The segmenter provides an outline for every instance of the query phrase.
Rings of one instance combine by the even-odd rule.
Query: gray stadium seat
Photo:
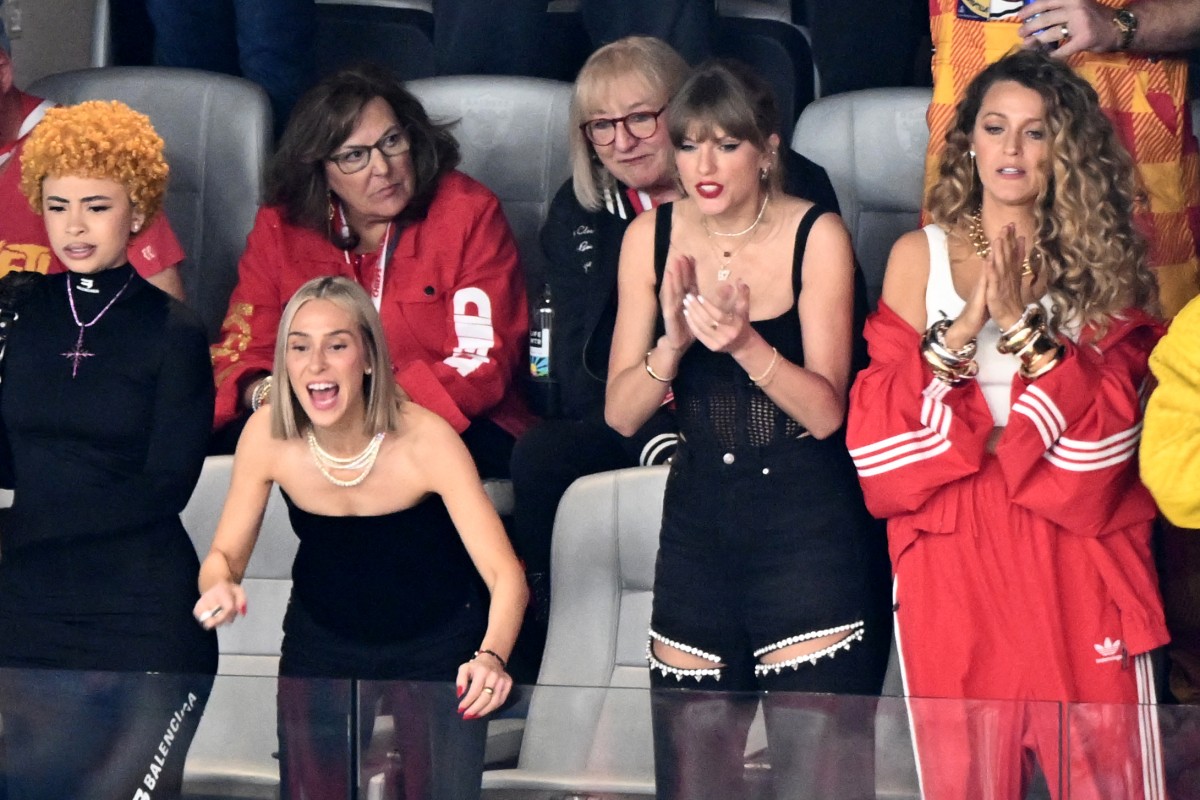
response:
[[[460,122],[452,131],[460,144],[463,158],[461,169],[490,188],[498,196],[518,244],[528,286],[540,288],[545,270],[538,235],[554,194],[570,174],[567,131],[571,84],[536,78],[497,76],[445,76],[411,81],[407,85],[435,120]]]
[[[212,339],[216,336],[237,278],[237,264],[260,202],[263,170],[271,145],[271,111],[266,95],[257,85],[243,79],[195,70],[152,67],[115,67],[67,72],[45,77],[29,87],[29,92],[67,104],[93,99],[119,100],[148,115],[165,142],[171,173],[165,208],[187,256],[181,270],[189,305],[199,313]]]
[[[918,226],[923,193],[924,163],[929,133],[924,115],[932,95],[928,88],[891,88],[862,90],[821,98],[808,105],[800,116],[791,144],[792,148],[823,166],[829,175],[866,278],[871,306],[878,301],[888,254],[897,237]]]
[[[518,767],[484,772],[484,789],[654,794],[653,752],[650,719],[648,669],[644,657],[650,613],[654,568],[667,466],[621,470],[584,477],[573,484],[561,500],[555,523],[552,558],[552,600],[547,643],[537,686],[533,690]]]

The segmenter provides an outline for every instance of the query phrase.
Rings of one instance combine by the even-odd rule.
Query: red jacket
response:
[[[516,377],[525,360],[528,323],[524,284],[515,243],[497,198],[481,184],[456,171],[445,175],[425,219],[403,229],[385,276],[380,313],[397,381],[414,401],[438,413],[462,433],[474,418],[488,417],[514,436],[523,432],[533,420],[519,392]],[[271,370],[277,329],[284,306],[297,289],[311,278],[332,274],[357,279],[344,253],[319,232],[286,223],[278,207],[264,207],[259,211],[239,265],[239,281],[233,293],[219,342],[211,348],[217,389],[215,427],[219,428],[237,416],[244,375]]]
[[[1088,539],[1085,549],[1101,571],[1123,614],[1133,620],[1128,643],[1133,654],[1162,643],[1161,608],[1149,543],[1155,504],[1138,477],[1137,451],[1150,352],[1163,333],[1162,324],[1139,311],[1129,310],[1098,340],[1086,329],[1078,344],[1067,341],[1063,363],[1033,382],[1014,375],[1011,394],[1012,410],[993,457],[985,447],[994,423],[981,391],[973,380],[952,388],[935,379],[920,354],[920,334],[882,302],[865,327],[872,363],[858,377],[850,393],[847,439],[871,513],[887,520],[893,563],[924,534],[951,533],[960,528],[957,514],[984,512],[998,529],[1009,525],[1014,514],[1063,535]],[[979,510],[980,494],[974,491],[983,463],[995,457],[1003,476],[1008,507]]]

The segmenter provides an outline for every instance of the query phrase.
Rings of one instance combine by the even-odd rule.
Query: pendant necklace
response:
[[[363,450],[354,456],[343,458],[331,455],[320,446],[311,427],[306,434],[310,451],[320,472],[331,483],[344,489],[360,485],[370,473],[375,463],[382,443],[385,437],[385,432],[379,432],[371,439]],[[351,471],[361,470],[359,475],[349,480],[341,480],[331,474],[330,469]]]
[[[977,208],[975,212],[967,217],[968,223],[968,237],[977,256],[986,262],[991,254],[991,245],[983,231],[982,220],[982,208]],[[1032,259],[1035,255],[1034,247],[1029,247],[1021,266],[1021,277],[1027,277],[1033,275]]]
[[[730,265],[733,259],[754,237],[750,236],[733,249],[718,247],[713,237],[725,237],[734,238],[752,234],[760,224],[763,218],[771,196],[767,194],[764,198],[757,216],[749,226],[741,231],[729,233],[714,230],[710,228],[707,216],[701,215],[701,222],[708,238],[709,243],[720,263],[720,267],[717,272],[717,281],[722,282],[728,280],[731,272]]]
[[[86,329],[95,325],[109,310],[122,295],[129,285],[133,277],[132,270],[124,285],[90,322],[85,323],[80,320],[75,303],[70,279],[75,276],[68,276],[66,283],[69,306],[75,323],[79,329],[77,340],[73,351],[65,352],[60,355],[73,362],[72,373],[72,380],[76,377],[81,360],[96,355],[83,349],[83,340]]]

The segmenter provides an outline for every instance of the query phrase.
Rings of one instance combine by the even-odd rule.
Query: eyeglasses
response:
[[[401,156],[410,151],[410,144],[403,132],[398,131],[387,134],[372,145],[357,146],[329,156],[327,160],[331,162],[344,174],[352,174],[362,171],[369,164],[372,150],[378,149],[385,158],[391,158]]]
[[[642,140],[653,136],[657,130],[659,117],[666,109],[665,105],[656,111],[638,111],[618,118],[598,118],[582,123],[579,127],[590,142],[598,146],[607,146],[615,141],[618,123],[623,125],[627,133],[635,139]]]

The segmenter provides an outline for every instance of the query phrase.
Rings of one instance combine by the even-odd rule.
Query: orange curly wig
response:
[[[165,192],[169,170],[163,154],[163,143],[146,116],[117,101],[87,101],[74,106],[50,109],[25,141],[22,151],[20,188],[35,213],[42,214],[42,182],[48,176],[111,179],[125,187],[135,208],[143,214],[147,224],[160,209]]]

